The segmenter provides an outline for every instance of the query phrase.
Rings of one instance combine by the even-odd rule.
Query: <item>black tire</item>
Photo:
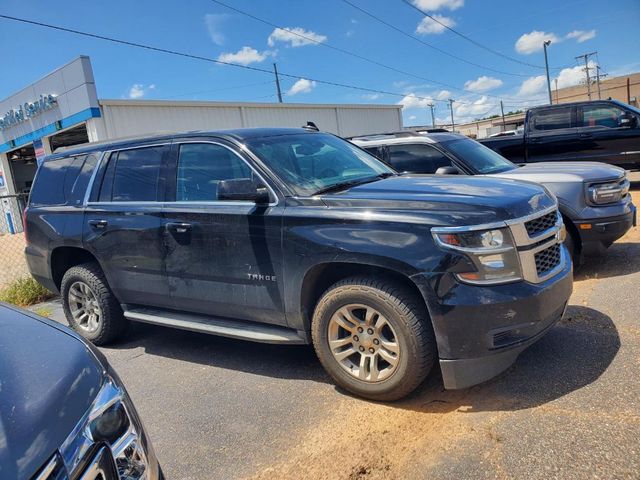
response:
[[[64,274],[61,284],[61,293],[64,312],[69,324],[73,329],[95,345],[105,345],[123,334],[129,322],[124,318],[122,308],[110,289],[101,269],[96,263],[85,263],[71,268]],[[73,317],[69,293],[71,286],[80,282],[87,285],[95,296],[101,313],[97,329],[93,331],[88,331],[80,325]]]
[[[437,357],[437,349],[430,319],[421,298],[401,285],[367,276],[347,278],[335,284],[326,291],[317,304],[312,321],[312,335],[314,347],[321,364],[338,385],[351,392],[362,397],[378,401],[393,401],[404,397],[416,389],[425,379],[432,369]],[[399,349],[397,364],[389,377],[377,382],[362,380],[354,376],[353,371],[349,372],[335,357],[329,344],[329,331],[331,318],[342,308],[351,305],[363,305],[379,312],[393,329]],[[351,334],[344,329],[345,339]],[[386,363],[375,360],[377,370],[379,363]],[[363,358],[360,353],[355,358]]]
[[[568,251],[574,265],[574,269],[578,269],[580,266],[582,261],[582,257],[580,252],[577,246],[575,237],[575,233],[573,233],[572,229],[567,229],[566,239],[565,237],[564,243]]]

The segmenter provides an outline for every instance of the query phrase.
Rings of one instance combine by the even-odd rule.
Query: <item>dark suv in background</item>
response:
[[[563,226],[556,199],[539,185],[503,179],[401,175],[359,148],[333,135],[301,129],[251,129],[161,136],[78,147],[47,157],[37,173],[26,214],[28,263],[33,276],[47,288],[61,293],[66,316],[73,328],[98,345],[121,336],[128,319],[260,342],[295,344],[313,343],[320,361],[337,383],[360,396],[391,401],[407,394],[422,382],[438,358],[446,388],[463,388],[489,379],[507,368],[521,352],[561,318],[572,290],[572,264],[562,244]]]

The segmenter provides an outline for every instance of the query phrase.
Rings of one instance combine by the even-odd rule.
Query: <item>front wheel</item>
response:
[[[437,355],[433,332],[428,315],[420,297],[404,287],[390,282],[376,280],[370,277],[354,277],[339,282],[327,290],[318,303],[312,321],[312,336],[315,349],[321,363],[337,384],[357,395],[374,400],[387,401],[397,400],[411,393],[426,377],[432,368]]]

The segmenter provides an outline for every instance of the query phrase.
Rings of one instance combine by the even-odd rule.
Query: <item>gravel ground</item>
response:
[[[443,392],[438,374],[432,375],[411,398],[394,404],[379,404],[354,398],[333,386],[319,365],[310,347],[271,346],[234,341],[137,323],[126,341],[102,350],[127,385],[150,434],[168,479],[256,478],[267,479],[309,478],[344,479],[555,479],[640,479],[640,326],[638,322],[640,282],[640,232],[637,227],[613,245],[606,256],[587,263],[578,273],[566,318],[537,343],[522,354],[514,366],[494,380],[464,391]],[[59,303],[49,304],[52,317],[64,322]],[[640,204],[640,191],[634,191],[635,204]]]

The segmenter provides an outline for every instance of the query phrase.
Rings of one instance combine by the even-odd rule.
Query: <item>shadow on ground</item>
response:
[[[611,318],[593,309],[581,306],[570,306],[563,320],[538,342],[522,353],[514,366],[494,380],[469,389],[458,391],[444,391],[437,367],[420,389],[407,399],[393,404],[395,407],[427,412],[455,410],[463,407],[471,411],[491,411],[516,410],[534,407],[554,400],[590,384],[599,378],[611,363],[620,347],[620,339]],[[209,366],[276,378],[301,379],[330,383],[310,346],[277,346],[238,341],[144,324],[135,324],[126,341],[110,348],[131,349],[142,347],[146,353]],[[340,394],[349,395],[339,389]]]
[[[586,258],[583,264],[575,274],[574,280],[579,281],[594,278],[602,279],[632,274],[640,271],[640,243],[634,242],[623,242],[615,242],[603,255]]]

